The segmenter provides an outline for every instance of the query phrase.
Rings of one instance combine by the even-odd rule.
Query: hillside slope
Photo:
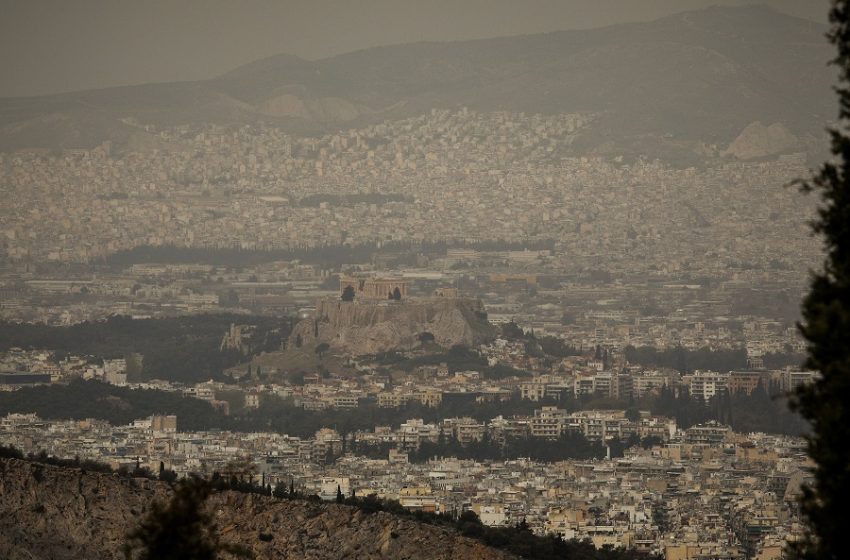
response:
[[[155,499],[167,499],[169,490],[166,484],[143,479],[131,479],[11,459],[0,459],[0,557],[8,560],[115,559],[124,558],[121,549],[126,533],[137,525]],[[445,560],[459,558],[478,560],[504,560],[511,556],[447,530],[382,513],[366,514],[352,507],[275,499],[256,495],[224,492],[213,495],[209,502],[223,541],[247,546],[259,558],[290,559],[335,559],[340,558]]]

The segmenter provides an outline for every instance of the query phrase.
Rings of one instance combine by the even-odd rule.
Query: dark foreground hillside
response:
[[[168,484],[145,479],[135,479],[13,459],[0,459],[0,557],[9,560],[113,559],[123,558],[122,546],[127,532],[135,527],[148,511],[153,500],[166,500],[170,491]],[[251,550],[256,558],[294,559],[331,559],[352,558],[375,559],[465,559],[494,560],[514,557],[448,530],[381,512],[367,513],[354,507],[295,500],[280,500],[263,496],[228,491],[213,494],[209,502],[223,541],[244,546]]]

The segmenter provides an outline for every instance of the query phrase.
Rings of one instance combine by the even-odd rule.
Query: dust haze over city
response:
[[[799,490],[812,479],[805,438],[811,426],[788,406],[791,393],[820,379],[806,362],[800,305],[825,257],[823,240],[811,232],[821,200],[796,186],[830,157],[829,128],[839,122],[835,46],[827,39],[829,2],[672,0],[261,2],[35,2],[0,3],[0,556],[8,559],[159,558],[532,558],[708,560],[781,559],[807,532]],[[176,503],[201,508],[195,525],[182,527]]]

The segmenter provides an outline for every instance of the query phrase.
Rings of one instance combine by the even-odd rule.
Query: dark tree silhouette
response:
[[[812,226],[815,232],[823,236],[827,256],[823,268],[812,276],[810,290],[803,303],[803,321],[799,328],[808,343],[805,366],[820,373],[819,379],[797,391],[793,405],[811,424],[812,432],[808,439],[808,453],[815,463],[813,483],[804,487],[800,504],[809,528],[808,536],[796,548],[798,557],[813,560],[835,560],[846,557],[846,531],[850,524],[850,399],[850,137],[846,133],[850,120],[850,0],[834,0],[830,12],[831,30],[828,36],[839,52],[832,63],[840,69],[840,82],[837,91],[840,103],[840,125],[830,130],[833,159],[822,166],[813,179],[802,184],[803,190],[819,192],[823,200]]]
[[[400,301],[402,297],[401,293],[398,287],[395,287],[393,291],[391,297],[393,299],[397,301]]]
[[[426,331],[419,334],[418,337],[419,341],[423,344],[435,342],[435,336],[431,333]]]
[[[195,478],[179,484],[168,504],[154,503],[150,512],[138,528],[130,533],[125,548],[126,559],[149,560],[212,560],[218,558],[221,552],[225,552],[247,558],[247,553],[239,548],[220,542],[212,515],[203,508],[212,490],[210,485],[207,481]]]
[[[328,343],[322,342],[315,347],[314,351],[318,356],[321,361],[325,353],[330,349],[330,345]]]
[[[355,296],[355,291],[353,286],[349,285],[343,289],[341,296],[341,300],[349,302],[354,300]]]
[[[159,480],[171,483],[177,479],[177,474],[173,470],[169,470],[165,469],[164,462],[160,461],[158,477]]]

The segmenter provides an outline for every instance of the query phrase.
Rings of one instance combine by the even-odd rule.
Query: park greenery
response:
[[[450,374],[467,371],[478,371],[484,379],[502,379],[508,377],[531,377],[532,373],[502,364],[489,365],[486,359],[477,352],[467,347],[456,345],[447,350],[409,356],[399,353],[391,352],[383,353],[375,357],[375,362],[381,366],[412,373],[415,369],[425,366],[437,366],[445,364]]]
[[[606,447],[596,442],[591,442],[579,433],[568,432],[553,440],[530,437],[507,438],[503,441],[495,441],[486,432],[482,439],[463,444],[452,434],[441,433],[436,442],[426,441],[422,443],[408,454],[408,460],[415,463],[424,463],[436,457],[451,457],[481,461],[515,460],[521,458],[529,458],[536,461],[551,462],[566,460],[587,460],[604,458],[607,452]],[[394,445],[390,444],[375,445],[355,440],[347,445],[349,449],[359,456],[374,458],[385,458]],[[641,444],[640,437],[611,443],[611,457],[622,457],[624,449],[628,446]],[[644,443],[648,444],[654,442],[648,439]]]
[[[695,350],[691,350],[680,347],[672,348],[663,350],[645,346],[639,347],[627,346],[624,351],[626,360],[630,363],[650,367],[658,367],[674,369],[682,373],[690,373],[696,370],[720,371],[745,370],[748,366],[746,348],[712,350],[707,347]]]
[[[662,349],[645,346],[636,347],[628,345],[624,350],[625,358],[629,363],[648,367],[670,368],[686,374],[697,370],[722,372],[747,369],[749,365],[745,348],[721,349],[713,349],[706,347],[695,349],[687,349],[680,346],[672,348]],[[779,369],[787,367],[799,368],[805,359],[803,355],[790,350],[785,352],[767,353],[762,358],[764,366],[769,369]]]
[[[135,264],[156,263],[182,264],[193,263],[232,267],[247,267],[275,261],[296,261],[338,269],[343,265],[355,262],[370,262],[374,255],[382,253],[429,253],[444,254],[447,248],[471,248],[481,251],[538,250],[553,249],[554,240],[541,240],[516,242],[499,239],[491,239],[473,243],[437,241],[433,242],[419,242],[395,241],[354,245],[332,244],[310,247],[262,250],[243,249],[239,247],[222,247],[210,248],[167,245],[143,245],[114,253],[105,259],[107,265],[123,267]]]
[[[26,388],[13,392],[0,393],[0,417],[9,413],[35,413],[44,419],[102,419],[114,425],[125,425],[136,419],[156,414],[176,414],[180,431],[199,431],[217,429],[248,432],[269,431],[311,438],[320,428],[331,427],[345,435],[360,431],[370,431],[376,426],[397,426],[414,417],[432,424],[446,418],[469,417],[482,422],[498,417],[527,416],[543,406],[556,406],[570,412],[591,409],[647,410],[655,414],[674,417],[680,429],[711,420],[723,422],[744,433],[756,431],[795,435],[805,433],[807,426],[801,418],[787,409],[785,397],[772,388],[757,387],[752,395],[724,393],[705,403],[691,397],[684,390],[677,393],[664,388],[658,395],[634,401],[589,397],[576,398],[566,391],[559,399],[550,398],[538,401],[524,400],[515,395],[505,400],[477,402],[473,393],[462,399],[449,398],[436,407],[427,407],[415,401],[397,408],[383,408],[365,399],[357,408],[345,409],[306,410],[290,399],[264,394],[257,409],[234,407],[228,416],[207,402],[173,392],[154,390],[139,390],[109,385],[95,381],[76,380],[69,383]],[[231,399],[236,405],[240,399]]]
[[[159,379],[182,382],[197,382],[212,379],[224,379],[223,372],[260,352],[278,350],[291,330],[291,321],[287,318],[225,314],[207,314],[150,319],[134,319],[124,316],[114,316],[102,321],[80,323],[64,327],[39,324],[23,324],[0,321],[0,352],[16,347],[26,349],[48,349],[56,353],[59,359],[67,355],[90,356],[96,359],[141,357],[141,367],[134,380]],[[246,353],[220,348],[222,337],[232,323],[256,325]],[[131,379],[135,372],[130,371]]]

